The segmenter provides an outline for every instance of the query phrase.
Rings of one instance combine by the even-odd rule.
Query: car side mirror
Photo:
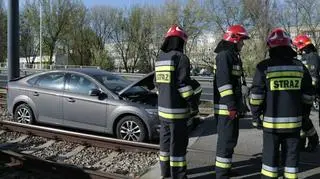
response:
[[[100,95],[102,92],[98,89],[92,89],[89,91],[89,95],[92,96],[100,96]]]

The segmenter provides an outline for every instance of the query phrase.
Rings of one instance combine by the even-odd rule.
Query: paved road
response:
[[[217,137],[216,121],[212,117],[203,121],[190,136],[187,156],[188,178],[197,179],[210,179],[215,178],[214,166]],[[262,130],[252,129],[250,117],[241,119],[240,120],[240,133],[238,143],[235,149],[233,160],[233,170],[238,175],[230,178],[234,179],[246,178],[257,179],[261,178],[260,174],[261,168],[262,137]],[[301,152],[300,155],[301,162],[300,163],[300,169],[299,178],[316,179],[320,179],[320,162],[319,158],[320,154],[320,147],[316,153],[309,153]],[[144,175],[141,179],[155,178],[159,178],[160,174],[159,164],[156,164],[153,169]],[[318,133],[320,133],[318,113],[313,111],[310,116],[315,126]]]

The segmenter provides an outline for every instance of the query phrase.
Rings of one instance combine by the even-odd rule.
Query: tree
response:
[[[118,57],[117,53],[109,53],[114,51],[114,45],[115,41],[112,41],[112,35],[115,34],[114,32],[117,27],[117,18],[121,17],[122,10],[118,9],[107,6],[93,7],[90,11],[89,17],[90,21],[90,26],[94,34],[93,36],[92,34],[94,47],[93,52],[93,58],[92,65],[98,65],[105,69],[110,70],[114,68],[115,63],[114,58]],[[112,57],[112,55],[115,56],[116,57]]]
[[[73,6],[73,13],[69,20],[70,20],[69,24],[66,27],[66,31],[63,36],[62,43],[63,51],[68,54],[68,64],[70,59],[75,65],[91,65],[93,56],[94,46],[94,39],[96,35],[92,30],[89,25],[88,11],[85,6],[81,3],[75,3]]]
[[[132,48],[130,50],[130,59],[129,63],[131,70],[131,72],[134,72],[138,63],[139,60],[143,62],[146,57],[147,59],[147,55],[146,51],[148,51],[150,47],[149,42],[150,42],[150,38],[152,31],[151,25],[150,12],[147,14],[146,8],[139,7],[135,7],[131,10],[130,15],[128,21],[129,19],[129,32],[128,30],[129,36],[128,43],[130,43]]]
[[[163,17],[167,22],[166,29],[172,24],[177,24],[181,26],[187,32],[188,36],[188,41],[186,45],[185,53],[190,57],[196,61],[199,57],[199,50],[196,46],[199,38],[203,35],[203,33],[207,31],[209,25],[208,20],[208,15],[204,9],[206,3],[201,3],[195,0],[188,0],[185,4],[181,4],[179,1],[173,0],[169,0],[165,5],[165,10],[164,14],[167,14]],[[166,32],[165,30],[161,33]]]
[[[1,2],[0,0],[0,62],[5,62],[5,61],[7,57],[7,13],[2,0]]]
[[[246,44],[247,44],[242,53],[243,57],[245,57],[244,62],[244,67],[246,71],[251,77],[255,71],[255,67],[258,62],[267,58],[268,50],[267,43],[266,45],[266,40],[270,31],[275,27],[275,18],[274,14],[276,14],[277,10],[277,1],[271,0],[255,0],[257,1],[243,0],[244,15],[247,19],[248,24],[247,25],[249,28],[251,33],[250,35],[251,37]]]
[[[126,72],[134,72],[136,67],[139,60],[142,56],[145,42],[145,37],[148,33],[148,29],[144,28],[143,9],[140,7],[134,7],[130,10],[126,12],[129,13],[126,15],[122,12],[118,13],[116,20],[116,24],[115,29],[112,35],[112,41],[114,45],[115,50],[120,56]]]
[[[277,19],[275,19],[275,22],[285,29],[285,30],[289,32],[293,30],[300,31],[301,31],[302,25],[301,15],[299,13],[299,1],[294,0],[292,1],[285,1],[282,5],[281,3],[278,9],[278,12],[276,13]]]
[[[41,0],[41,4],[43,12],[43,23],[44,39],[44,43],[46,47],[47,52],[49,56],[49,64],[52,64],[52,58],[54,53],[56,49],[57,44],[62,41],[65,37],[65,35],[69,29],[73,27],[70,26],[70,21],[75,13],[75,8],[77,4],[77,0],[53,0],[55,1],[47,0]]]
[[[159,14],[159,9],[148,6],[145,6],[143,9],[142,21],[141,34],[141,40],[139,44],[140,49],[138,48],[140,52],[140,58],[137,64],[137,67],[140,73],[148,73],[154,70],[154,64],[160,50],[160,43],[163,37],[163,32],[159,34],[158,26],[156,26],[156,24],[157,18]]]
[[[301,33],[304,34],[308,35],[313,39],[314,43],[314,44],[318,49],[320,46],[320,21],[319,23],[320,17],[320,10],[316,7],[320,6],[320,2],[319,1],[309,0],[303,1],[293,0],[291,1],[285,1],[282,8],[279,11],[279,15],[277,16],[281,17],[277,22],[283,26],[288,32],[294,32],[293,35],[297,35]]]
[[[164,40],[164,36],[171,24],[175,22],[171,22],[169,18],[168,20],[167,14],[169,17],[167,9],[161,6],[159,7],[149,7],[146,11],[146,15],[145,13],[146,21],[145,19],[147,29],[145,35],[146,33],[146,40],[143,60],[139,62],[140,70],[140,71],[145,72],[149,72],[154,70],[155,62],[160,52],[160,49],[162,44]]]
[[[96,60],[92,61],[91,65],[96,66],[102,67],[101,68],[106,70],[111,71],[114,69],[114,59],[107,54],[109,54],[107,50],[95,50],[94,53],[95,59]]]
[[[208,30],[208,24],[209,26],[208,20],[208,16],[206,12],[204,10],[204,4],[200,4],[199,1],[195,0],[188,0],[187,4],[183,7],[182,11],[182,15],[179,18],[180,23],[186,31],[188,34],[188,41],[186,49],[186,54],[191,55],[199,38],[204,32]]]
[[[25,7],[23,9],[21,13],[20,20],[20,52],[21,56],[25,57],[27,62],[27,64],[33,64],[37,55],[38,55],[40,44],[40,38],[39,33],[40,29],[39,25],[40,21],[39,14],[39,5],[40,4],[35,1],[26,1]]]
[[[227,28],[228,27],[232,25],[239,24],[246,24],[247,20],[245,17],[243,8],[243,4],[241,0],[224,0],[218,1],[212,0],[208,0],[204,3],[206,4],[205,9],[208,15],[209,26],[210,28],[209,33],[215,32],[211,43],[211,48],[207,50],[205,54],[207,54],[203,57],[201,61],[206,64],[210,65],[212,68],[215,62],[214,60],[215,58],[214,50],[216,46],[221,39],[223,34]],[[209,41],[205,42],[207,44],[208,42]]]
[[[213,23],[212,27],[222,34],[219,36],[221,37],[227,27],[236,24],[241,24],[245,26],[250,35],[251,39],[245,42],[246,45],[244,47],[241,54],[243,61],[245,70],[250,77],[255,71],[255,65],[260,61],[265,59],[267,55],[267,47],[265,41],[268,35],[268,34],[275,24],[275,18],[277,10],[277,1],[273,0],[258,0],[254,1],[246,0],[222,0],[218,2],[213,0],[209,0],[207,6],[209,14],[212,14],[211,19]]]
[[[125,67],[126,72],[129,72],[129,66],[128,61],[130,57],[129,51],[131,47],[131,42],[130,44],[129,36],[128,31],[129,33],[129,28],[128,19],[124,16],[124,12],[123,10],[119,10],[114,20],[116,25],[115,24],[114,30],[111,36],[112,41],[112,45],[111,49],[115,49],[114,50],[117,55],[115,58],[117,59],[121,59],[121,64],[122,62],[124,69]]]
[[[117,15],[118,11],[118,9],[106,6],[97,6],[90,9],[89,20],[90,18],[90,24],[91,28],[96,35],[95,41],[95,45],[94,43],[96,49],[104,50],[105,44],[109,42],[110,42],[112,32],[114,31],[115,26],[115,22],[114,20]]]

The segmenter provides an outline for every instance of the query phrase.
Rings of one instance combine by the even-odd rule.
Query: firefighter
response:
[[[311,40],[307,35],[303,35],[301,34],[296,37],[293,41],[293,43],[296,48],[298,52],[302,56],[301,60],[302,62],[308,69],[312,78],[312,84],[316,90],[317,95],[319,95],[319,81],[320,63],[320,59],[318,55],[317,50],[314,45],[313,45]],[[303,129],[302,136],[303,138],[301,144],[302,149],[307,151],[310,152],[315,151],[319,143],[319,138],[317,133],[310,118],[309,118],[311,110],[303,117],[307,118],[304,121],[302,128]],[[308,138],[308,143],[306,149],[305,146],[305,140],[304,136]],[[310,106],[313,105],[311,101]]]
[[[156,85],[159,91],[158,100],[158,112],[161,123],[160,134],[160,157],[161,177],[163,178],[170,177],[176,179],[183,179],[187,178],[186,171],[186,150],[188,142],[188,136],[187,121],[190,116],[190,104],[192,103],[193,91],[191,86],[190,69],[190,59],[183,53],[184,46],[187,40],[187,34],[182,28],[176,25],[172,25],[165,35],[165,40],[161,47],[161,51],[155,65],[155,79]]]
[[[236,146],[239,134],[239,125],[238,116],[237,116],[242,104],[241,81],[241,77],[243,73],[243,69],[241,67],[241,61],[239,57],[239,54],[244,44],[243,40],[249,39],[248,33],[242,25],[234,25],[229,27],[223,36],[223,39],[218,44],[215,50],[217,54],[214,81],[214,111],[218,124],[217,126],[218,130],[218,136],[215,169],[217,178],[229,178],[231,169],[232,157],[235,145]]]
[[[299,147],[300,133],[303,117],[310,107],[308,104],[312,101],[314,90],[313,90],[311,77],[306,67],[296,57],[297,53],[291,48],[291,38],[283,29],[275,28],[268,37],[267,42],[269,49],[269,59],[262,61],[257,65],[250,94],[250,103],[253,118],[260,123],[262,123],[263,129],[263,157],[261,174],[263,178],[278,178],[280,145],[281,151],[282,161],[284,165],[284,178],[297,178],[299,158]],[[263,119],[259,118],[262,114]]]

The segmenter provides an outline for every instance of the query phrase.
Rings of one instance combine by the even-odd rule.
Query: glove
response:
[[[315,134],[315,135],[307,137],[308,141],[308,144],[306,148],[305,147],[305,151],[310,152],[315,152],[317,148],[317,147],[319,144],[319,139],[318,134]]]
[[[300,137],[300,145],[299,143],[300,147],[300,151],[302,152],[306,151],[306,146],[305,148],[306,144],[306,138],[304,137]]]
[[[237,110],[233,109],[232,109],[227,110],[229,111],[229,119],[233,120],[237,118]]]
[[[253,127],[258,129],[262,129],[263,127],[262,121],[260,117],[256,117],[258,118],[253,118],[252,121],[252,125]]]
[[[194,104],[191,106],[191,113],[194,114],[198,114],[199,112],[198,106]]]
[[[189,108],[191,112],[191,114],[198,114],[199,113],[199,109],[198,106],[194,101],[193,99],[192,101],[190,101],[188,102]]]

